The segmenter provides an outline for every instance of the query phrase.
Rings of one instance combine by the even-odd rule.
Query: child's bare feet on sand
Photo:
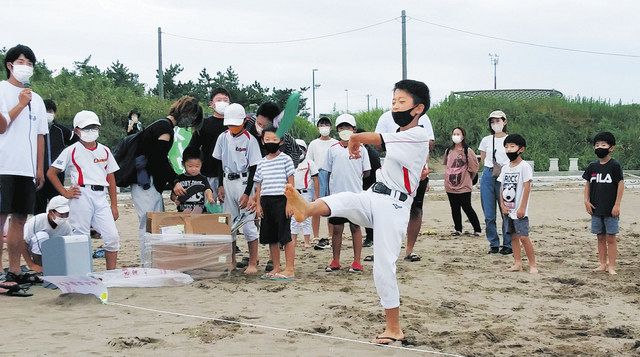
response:
[[[613,267],[609,267],[608,269],[608,273],[611,275],[617,275],[617,273]]]
[[[538,267],[533,266],[535,267],[530,267],[529,273],[532,274],[538,274],[539,272],[537,268]]]
[[[295,277],[295,275],[294,271],[290,271],[285,269],[281,273],[281,275],[285,276],[289,278],[291,278]]]
[[[308,207],[308,204],[296,189],[292,185],[288,184],[285,187],[285,195],[287,198],[287,203],[293,208],[294,212],[294,217],[296,221],[301,222],[307,217],[305,213]]]
[[[592,272],[603,272],[608,270],[606,265],[600,265],[600,266],[592,270]]]
[[[520,265],[516,265],[514,264],[513,266],[506,270],[509,272],[517,272],[522,271],[522,266]]]
[[[258,273],[257,266],[249,266],[244,270],[244,274],[247,275],[256,275]]]

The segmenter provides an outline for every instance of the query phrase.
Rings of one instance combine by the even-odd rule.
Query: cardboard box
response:
[[[222,234],[230,234],[231,224],[231,218],[229,214],[195,214],[175,212],[147,212],[147,233],[157,234],[161,233],[161,228],[171,226],[183,225],[186,234],[207,234],[211,235]]]

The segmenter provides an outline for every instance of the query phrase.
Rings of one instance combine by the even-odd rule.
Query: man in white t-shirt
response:
[[[320,190],[317,197],[326,197],[329,193],[329,176],[328,172],[322,169],[329,148],[339,141],[330,136],[331,130],[331,121],[327,116],[322,116],[316,124],[321,137],[310,141],[306,157],[315,163],[319,169],[319,173],[318,177]],[[314,249],[319,250],[329,248],[330,244],[328,238],[319,238],[320,217],[314,216],[312,219],[312,226],[314,237],[317,243]],[[332,226],[327,220],[328,236],[332,236]]]
[[[428,174],[428,154],[424,165],[423,172],[421,176],[421,180],[412,204],[410,218],[407,230],[407,241],[404,260],[412,262],[420,261],[421,257],[413,252],[414,247],[422,224],[424,199],[428,186],[429,179]],[[391,111],[387,111],[381,115],[376,126],[375,133],[394,133],[398,131],[399,127],[394,121]],[[418,126],[423,128],[427,132],[428,142],[428,151],[433,150],[435,139],[431,122],[426,113],[418,119]]]
[[[372,228],[377,232],[373,247],[375,256],[373,272],[374,280],[381,304],[385,310],[385,331],[374,339],[374,343],[386,345],[406,341],[400,325],[399,316],[400,297],[396,277],[396,264],[409,220],[411,202],[416,193],[428,153],[428,137],[426,131],[418,127],[418,118],[428,110],[430,103],[429,89],[424,83],[411,80],[403,80],[395,84],[393,103],[393,119],[401,128],[397,133],[358,133],[351,136],[349,142],[349,152],[356,159],[364,153],[361,143],[381,146],[386,150],[387,156],[376,177],[377,181],[369,190],[357,193],[345,192],[321,198],[310,204],[306,203],[292,186],[288,186],[285,193],[294,212],[295,219],[299,221],[309,216],[315,215],[344,217],[357,224]]]
[[[23,231],[27,216],[33,213],[35,204],[35,191],[44,184],[44,135],[48,133],[47,113],[42,98],[30,89],[30,80],[36,60],[34,53],[28,46],[18,45],[7,51],[4,66],[9,80],[0,82],[0,101],[4,102],[0,122],[0,232],[8,215],[12,216],[7,238],[9,259],[9,272],[6,279],[20,283],[33,281],[33,273],[21,273],[20,264],[20,257],[27,254],[23,240]]]

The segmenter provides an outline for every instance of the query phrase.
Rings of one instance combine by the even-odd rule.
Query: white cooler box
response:
[[[41,246],[43,269],[44,276],[85,276],[92,271],[92,262],[90,240],[88,236],[78,235],[70,235],[72,236],[52,237],[42,242]]]

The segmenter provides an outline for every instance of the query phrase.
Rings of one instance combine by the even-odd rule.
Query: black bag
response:
[[[479,177],[478,176],[478,172],[475,172],[472,177],[472,185],[476,185],[478,181]],[[465,157],[467,166],[468,168],[468,150],[469,150],[468,146],[465,145],[464,150]],[[445,152],[445,166],[446,164],[446,158],[448,157],[449,149],[448,147]]]

